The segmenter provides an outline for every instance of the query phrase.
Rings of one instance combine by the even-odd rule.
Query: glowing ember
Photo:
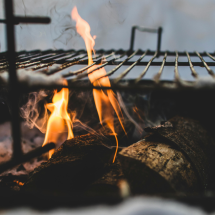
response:
[[[115,133],[114,124],[114,111],[115,111],[123,129],[125,131],[122,121],[123,116],[119,104],[113,91],[111,90],[99,90],[93,89],[94,100],[96,106],[100,121],[101,125],[104,121],[110,129],[115,137],[116,141],[116,150],[115,155],[113,161],[114,163],[118,148],[118,143],[117,134]],[[71,15],[72,19],[76,21],[76,27],[77,31],[82,37],[84,39],[88,55],[88,65],[92,64],[93,63],[92,56],[92,51],[93,51],[95,55],[95,52],[93,48],[95,44],[95,40],[96,36],[91,37],[90,30],[91,30],[89,24],[84,20],[79,15],[76,7],[74,7],[71,13]],[[91,82],[95,86],[99,86],[110,87],[111,85],[108,77],[104,77],[98,80],[97,79],[105,75],[106,73],[105,69],[103,68],[97,70],[91,73],[90,72],[98,67],[95,65],[88,69],[88,76]]]
[[[46,105],[47,109],[51,112],[51,114],[47,123],[47,128],[44,143],[43,141],[43,146],[49,142],[60,143],[60,144],[64,142],[66,138],[65,137],[66,132],[68,132],[67,140],[68,139],[70,139],[74,137],[73,132],[71,128],[72,126],[72,122],[70,117],[67,111],[69,95],[69,91],[67,88],[63,88],[60,92],[55,91],[55,93],[52,100],[53,103],[48,104]],[[50,159],[53,153],[54,153],[54,149],[49,151],[49,157]]]

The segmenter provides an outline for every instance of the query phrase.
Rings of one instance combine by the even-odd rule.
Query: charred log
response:
[[[106,163],[106,165],[104,167],[104,174],[92,183],[89,187],[86,192],[87,195],[91,195],[110,196],[120,196],[121,194],[121,189],[123,189],[121,186],[121,179],[122,181],[124,179],[124,175],[122,171],[121,166],[118,160],[116,159],[117,160],[113,163]]]
[[[40,167],[36,168],[32,174],[29,177],[25,185],[25,190],[41,190],[59,192],[84,192],[91,189],[91,184],[102,184],[103,178],[105,174],[114,174],[120,176],[120,172],[115,171],[115,173],[111,173],[110,166],[108,168],[108,163],[111,163],[114,155],[115,149],[111,149],[107,147],[109,140],[108,138],[101,137],[90,134],[79,136],[67,141],[53,154],[52,158],[45,163],[42,163]],[[105,178],[109,183],[111,185],[113,185],[114,180]],[[118,164],[114,164],[116,169]]]

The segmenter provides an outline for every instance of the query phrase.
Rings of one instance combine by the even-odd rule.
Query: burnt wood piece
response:
[[[199,181],[195,170],[186,157],[180,150],[160,141],[152,141],[142,140],[124,149],[120,152],[118,157],[122,166],[123,172],[130,185],[131,191],[134,194],[167,194],[174,193],[182,195],[191,194],[195,194],[202,191],[203,187]]]
[[[124,179],[124,175],[122,171],[121,166],[117,158],[116,159],[114,163],[111,162],[110,164],[108,161],[104,167],[104,173],[101,177],[96,180],[90,185],[86,191],[86,194],[90,195],[111,196],[121,196],[121,189],[122,189],[120,185],[122,179],[123,180]]]
[[[44,163],[33,171],[30,175],[25,185],[25,190],[41,190],[59,192],[69,191],[70,192],[77,192],[86,191],[90,184],[102,177],[105,172],[105,167],[107,163],[111,163],[116,149],[111,149],[106,146],[110,139],[90,134],[79,136],[65,142],[53,155],[51,159]]]
[[[150,139],[156,138],[163,139],[167,143],[169,142],[170,145],[177,146],[184,154],[188,158],[190,162],[197,171],[196,171],[203,184],[205,189],[214,189],[214,182],[215,178],[214,175],[214,171],[215,155],[214,157],[215,149],[215,144],[214,140],[208,132],[202,126],[199,121],[188,118],[183,117],[175,116],[167,122],[160,126],[150,128],[146,128],[145,131],[153,133],[147,138]]]

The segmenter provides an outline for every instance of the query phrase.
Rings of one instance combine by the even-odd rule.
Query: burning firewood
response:
[[[96,136],[91,134],[84,135],[79,136],[65,142],[53,155],[46,163],[42,163],[40,167],[36,168],[32,174],[29,177],[25,185],[25,190],[36,190],[57,191],[61,192],[66,191],[75,192],[86,191],[94,181],[96,185],[97,184],[101,184],[98,179],[102,180],[103,175],[111,169],[106,164],[111,163],[116,149],[111,149],[107,146],[109,141],[108,138]],[[113,184],[110,179],[109,182]]]
[[[151,132],[147,138],[136,143],[122,150],[119,157],[123,171],[130,184],[131,189],[133,193],[168,193],[175,192],[187,194],[195,194],[201,192],[208,188],[212,188],[213,174],[213,156],[215,143],[198,121],[193,120],[181,117],[175,117],[163,125],[152,128],[145,129],[146,131]]]
[[[190,191],[191,192],[201,189],[201,187],[194,169],[184,155],[178,150],[164,143],[160,142],[155,142],[142,140],[122,150],[119,158],[125,175],[130,185],[133,194],[140,194],[145,193],[149,194],[170,193],[174,193],[175,191],[184,192]]]
[[[114,163],[110,162],[107,162],[104,167],[102,176],[100,177],[92,183],[89,187],[86,192],[86,194],[96,196],[94,195],[113,196],[117,196],[121,195],[122,191],[121,182],[123,181],[124,177],[124,175],[122,171],[121,166],[117,158]]]

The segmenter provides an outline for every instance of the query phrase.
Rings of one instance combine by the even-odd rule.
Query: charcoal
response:
[[[128,180],[131,190],[132,194],[174,194],[187,195],[188,193],[192,195],[202,192],[203,187],[199,181],[195,170],[188,160],[180,150],[169,145],[161,141],[157,142],[153,141],[142,140],[122,150],[119,154],[119,158],[125,178]]]
[[[53,154],[51,159],[43,163],[37,168],[33,172],[29,177],[25,184],[24,189],[28,191],[38,190],[60,192],[64,191],[67,192],[84,192],[88,189],[91,184],[100,178],[105,174],[107,163],[111,163],[115,152],[115,150],[109,148],[105,145],[108,145],[109,139],[91,134],[79,136],[67,141]]]
[[[214,171],[215,155],[214,157],[215,149],[215,141],[207,131],[200,123],[199,121],[193,119],[177,116],[175,116],[167,122],[163,124],[165,125],[144,129],[148,132],[150,132],[154,135],[150,135],[147,139],[151,139],[155,138],[164,139],[165,143],[169,142],[171,146],[172,145],[178,146],[183,153],[189,160],[196,170],[203,184],[205,189],[214,189],[214,183],[215,177]]]

